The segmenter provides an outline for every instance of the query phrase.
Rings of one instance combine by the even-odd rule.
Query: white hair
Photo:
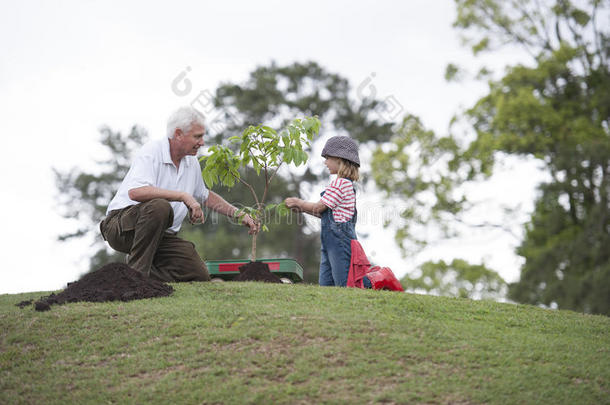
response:
[[[184,106],[177,109],[169,118],[167,124],[167,137],[171,139],[174,135],[176,129],[179,129],[186,133],[190,130],[193,125],[198,124],[205,127],[205,123],[204,116],[191,106]]]

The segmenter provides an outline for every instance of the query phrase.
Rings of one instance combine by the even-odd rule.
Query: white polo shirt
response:
[[[169,190],[187,192],[203,205],[210,193],[204,184],[199,163],[197,157],[188,155],[181,159],[178,170],[171,160],[168,137],[160,140],[152,141],[144,145],[137,153],[128,172],[107,209],[107,214],[113,210],[120,209],[140,203],[129,198],[128,194],[129,190],[144,186],[152,186]],[[169,230],[178,232],[185,217],[188,213],[188,207],[181,201],[170,202],[174,213],[174,221]]]

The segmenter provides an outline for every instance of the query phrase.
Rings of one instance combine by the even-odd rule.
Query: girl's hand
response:
[[[285,199],[285,203],[288,208],[293,210],[300,211],[301,211],[301,204],[303,200],[300,199],[295,197],[290,197]]]

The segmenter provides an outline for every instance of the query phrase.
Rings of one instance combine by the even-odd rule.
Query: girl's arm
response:
[[[298,198],[294,197],[290,197],[285,200],[286,206],[291,209],[306,213],[317,217],[321,217],[321,215],[328,207],[320,201],[316,202],[308,202]]]

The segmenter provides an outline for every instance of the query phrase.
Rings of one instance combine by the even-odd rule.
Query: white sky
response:
[[[73,226],[57,214],[52,167],[64,170],[74,166],[89,168],[101,157],[98,128],[103,124],[126,133],[134,123],[147,129],[152,138],[162,136],[168,114],[179,105],[188,104],[200,90],[214,90],[221,81],[242,82],[257,65],[313,60],[349,79],[354,88],[371,76],[379,98],[392,96],[409,112],[421,117],[426,126],[444,134],[452,114],[484,95],[485,87],[477,83],[447,84],[443,77],[446,64],[453,61],[475,70],[479,64],[461,44],[451,26],[455,13],[452,0],[295,2],[279,1],[183,1],[161,2],[139,1],[2,1],[0,17],[0,129],[5,157],[0,162],[3,194],[0,218],[3,228],[1,239],[0,293],[50,290],[61,288],[87,270],[88,243],[58,243],[55,237]],[[391,266],[400,277],[423,260],[459,257],[486,263],[511,282],[518,278],[519,259],[513,254],[518,239],[497,231],[472,231],[469,238],[436,246],[408,259],[400,258],[391,232],[383,232],[381,225],[368,223],[359,230],[375,235],[362,243],[374,261]],[[490,187],[474,190],[480,199],[491,200],[479,215],[496,218],[495,203],[523,204],[525,212],[531,209],[534,185],[538,178],[532,164],[512,163]],[[188,77],[194,88],[189,96],[179,97],[171,91],[172,80],[188,66],[191,70]],[[515,53],[495,54],[487,65],[500,66],[515,62]]]

